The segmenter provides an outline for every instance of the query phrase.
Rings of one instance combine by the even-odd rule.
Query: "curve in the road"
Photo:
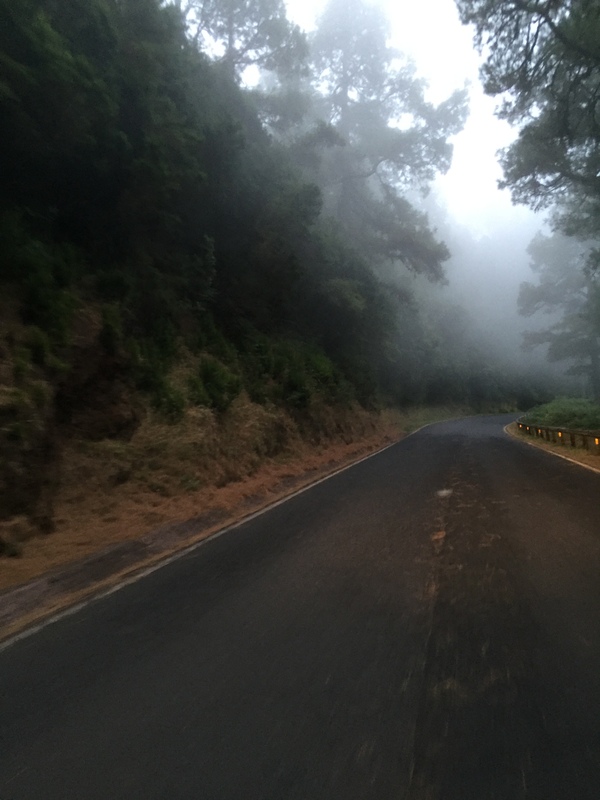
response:
[[[600,639],[598,635],[600,543],[599,477],[508,438],[502,430],[508,419],[496,416],[434,425],[214,540],[142,579],[0,652],[0,797],[12,800],[198,798],[215,800],[439,798],[445,800],[597,798],[600,794]]]

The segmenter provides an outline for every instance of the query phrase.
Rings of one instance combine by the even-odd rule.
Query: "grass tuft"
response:
[[[600,404],[581,398],[565,398],[556,399],[548,403],[533,408],[522,418],[526,424],[553,427],[563,427],[578,430],[600,430]]]

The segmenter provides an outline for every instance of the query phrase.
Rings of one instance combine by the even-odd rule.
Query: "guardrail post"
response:
[[[521,433],[536,437],[552,443],[557,443],[565,447],[568,443],[571,447],[576,448],[580,446],[590,453],[600,456],[600,432],[594,432],[577,430],[552,428],[547,426],[528,425],[524,422],[517,420],[516,424]]]

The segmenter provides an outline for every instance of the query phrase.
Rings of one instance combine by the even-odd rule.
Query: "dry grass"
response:
[[[171,426],[150,415],[131,441],[71,442],[66,446],[63,456],[61,488],[55,504],[57,531],[49,536],[37,537],[24,542],[22,558],[0,559],[0,590],[22,583],[60,565],[80,558],[116,542],[136,538],[152,529],[173,521],[186,519],[217,509],[238,509],[241,515],[246,512],[250,498],[262,497],[268,502],[275,487],[283,481],[345,461],[379,446],[398,433],[383,423],[366,417],[338,436],[329,438],[318,445],[304,441],[292,419],[280,411],[263,409],[242,399],[220,421],[206,409],[190,409],[181,425]],[[370,430],[366,436],[365,423],[368,418]]]
[[[71,442],[66,446],[63,457],[61,489],[55,503],[57,531],[25,541],[21,558],[0,559],[0,590],[22,584],[50,570],[122,541],[134,539],[160,526],[217,511],[226,511],[228,522],[241,517],[298,487],[376,450],[427,422],[459,415],[457,409],[369,412],[359,409],[312,408],[311,415],[297,422],[280,409],[260,407],[241,397],[221,419],[206,409],[188,409],[184,421],[173,427],[150,414],[131,441]]]

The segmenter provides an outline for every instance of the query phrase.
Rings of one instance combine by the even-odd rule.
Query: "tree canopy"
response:
[[[485,55],[482,75],[486,92],[502,98],[499,115],[519,128],[519,135],[515,143],[506,149],[502,160],[505,176],[504,185],[510,188],[515,200],[537,209],[558,204],[566,214],[563,220],[559,212],[556,220],[570,231],[592,236],[597,229],[600,188],[600,120],[598,114],[598,100],[600,88],[600,5],[594,0],[499,0],[456,0],[463,22],[474,25],[477,44]]]
[[[306,38],[299,28],[288,20],[284,0],[178,0],[175,4],[182,13],[193,34],[195,43],[210,51],[235,75],[239,78],[247,68],[253,66],[268,71],[286,75],[298,68],[307,56]]]
[[[426,100],[425,88],[409,61],[389,47],[385,18],[372,4],[329,2],[315,34],[307,38],[287,18],[282,0],[21,0],[0,0],[0,241],[5,257],[0,267],[0,282],[17,304],[22,322],[66,365],[75,336],[74,309],[85,306],[102,319],[102,346],[126,361],[140,389],[151,392],[159,406],[177,410],[183,401],[168,388],[167,374],[183,348],[206,360],[190,397],[220,409],[243,386],[258,402],[282,402],[302,409],[318,392],[332,402],[413,401],[431,396],[464,399],[460,382],[448,381],[444,392],[435,392],[436,375],[423,364],[443,361],[443,337],[433,335],[407,280],[413,274],[440,282],[448,251],[425,217],[406,197],[409,190],[425,189],[435,174],[449,167],[452,149],[448,139],[461,128],[467,110],[461,91],[436,106]],[[246,85],[249,66],[259,78],[255,86]]]
[[[311,61],[315,89],[314,114],[337,132],[338,138],[324,154],[315,178],[323,191],[326,207],[345,227],[354,245],[371,258],[401,262],[412,271],[426,273],[433,281],[443,278],[442,264],[448,256],[446,248],[436,241],[425,216],[415,211],[404,196],[409,188],[425,188],[437,173],[446,171],[450,167],[452,147],[447,139],[462,128],[466,115],[466,98],[459,90],[438,108],[425,100],[425,83],[416,76],[414,64],[388,45],[388,21],[378,7],[355,0],[349,4],[340,0],[329,0],[311,39]]]
[[[525,346],[531,347],[546,345],[550,361],[566,361],[569,366],[569,373],[584,376],[595,399],[600,399],[600,283],[598,277],[586,267],[590,246],[558,234],[550,236],[539,234],[530,244],[531,267],[537,278],[537,283],[526,282],[521,285],[518,302],[520,313],[528,317],[544,313],[550,317],[550,324],[543,328],[528,333],[525,337]]]

